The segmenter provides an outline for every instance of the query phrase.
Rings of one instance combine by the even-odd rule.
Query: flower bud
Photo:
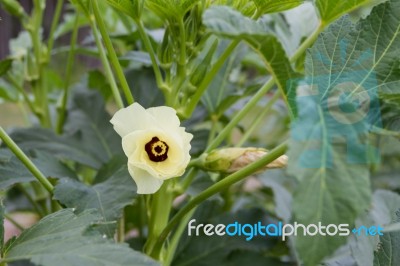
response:
[[[165,69],[169,69],[172,65],[174,59],[174,55],[173,46],[170,42],[170,37],[169,39],[170,32],[168,28],[167,28],[165,32],[161,46],[159,47],[158,54],[159,61],[161,66]]]
[[[249,148],[226,148],[215,150],[210,153],[204,155],[201,159],[200,167],[206,170],[210,171],[226,173],[233,173],[258,160],[265,155],[268,154],[268,150],[260,148],[247,147]],[[285,155],[283,155],[278,158],[272,162],[262,168],[263,170],[268,169],[278,168],[282,168],[286,166],[289,158]]]
[[[6,11],[10,14],[20,19],[24,17],[26,14],[22,6],[15,0],[0,0],[0,2]]]
[[[214,54],[218,45],[218,41],[216,40],[215,40],[210,47],[207,53],[201,61],[194,69],[189,79],[191,84],[196,87],[200,85],[200,84],[207,72],[209,68]]]

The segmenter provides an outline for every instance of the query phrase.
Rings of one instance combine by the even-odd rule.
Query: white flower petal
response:
[[[128,169],[137,186],[137,193],[140,194],[152,194],[158,191],[163,183],[163,180],[158,179],[154,177],[146,171],[139,168],[137,168],[133,166],[128,163]]]
[[[133,131],[147,129],[156,127],[156,123],[153,116],[149,115],[146,110],[138,103],[135,103],[131,105],[116,112],[110,121],[114,126],[115,131],[119,134],[122,138]]]
[[[165,106],[162,106],[158,107],[148,108],[147,111],[150,115],[152,115],[157,122],[157,123],[161,128],[165,130],[169,130],[179,128],[180,122],[180,121],[176,113],[175,109]]]
[[[139,144],[139,146],[144,141],[143,136],[146,136],[147,131],[143,130],[137,130],[139,131],[135,131],[126,135],[122,138],[122,147],[124,152],[127,157],[130,157],[136,150]]]

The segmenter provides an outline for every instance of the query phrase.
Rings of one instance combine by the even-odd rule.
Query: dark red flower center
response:
[[[160,162],[165,161],[168,157],[168,153],[169,147],[166,142],[162,141],[157,137],[153,137],[145,146],[145,151],[146,151],[148,155],[150,160],[154,162]]]

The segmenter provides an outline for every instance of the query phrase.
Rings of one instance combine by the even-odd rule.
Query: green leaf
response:
[[[133,95],[138,99],[140,99],[140,104],[146,108],[164,105],[164,96],[162,92],[158,89],[152,69],[148,68],[143,68],[138,70],[136,69],[130,69],[126,71],[127,80],[130,87]]]
[[[161,18],[165,19],[169,19],[173,21],[176,21],[176,19],[184,16],[188,10],[194,6],[198,1],[199,0],[181,0],[177,1],[165,0],[147,0],[146,2],[145,0],[146,7],[152,11],[156,14]]]
[[[391,232],[400,231],[400,222],[398,222],[387,226],[385,226],[384,232]]]
[[[102,237],[98,232],[90,229],[91,225],[97,223],[101,219],[94,210],[85,211],[77,215],[70,209],[65,209],[45,217],[35,225],[25,231],[13,242],[8,247],[5,253],[4,261],[9,262],[29,259],[33,263],[44,266],[64,266],[83,265],[87,266],[114,265],[158,265],[157,263],[144,255],[128,248],[127,244],[117,244],[110,240]]]
[[[104,222],[110,222],[115,221],[120,218],[124,207],[132,203],[133,199],[136,195],[136,186],[132,178],[128,172],[127,167],[124,166],[110,176],[109,176],[103,181],[92,186],[86,185],[78,181],[67,179],[62,179],[55,187],[54,194],[54,198],[58,200],[67,207],[74,208],[79,213],[86,210],[94,208],[98,210],[102,217]]]
[[[380,236],[380,244],[378,245],[378,249],[374,254],[374,266],[396,266],[400,264],[400,230],[392,232],[385,232],[383,236]],[[397,214],[397,222],[400,222],[400,209],[398,209]]]
[[[3,59],[5,60],[0,61],[0,77],[7,73],[10,69],[11,69],[13,60],[9,58],[7,59]]]
[[[91,15],[90,14],[89,0],[71,0],[71,3],[77,7],[82,12],[87,16]]]
[[[121,144],[121,140],[117,133],[114,130],[110,122],[111,117],[105,109],[105,102],[99,93],[93,91],[83,90],[77,90],[74,94],[72,100],[72,106],[69,108],[67,122],[65,126],[65,134],[70,135],[79,135],[82,148],[95,154],[104,162],[108,162],[112,157],[113,155],[122,153]]]
[[[382,97],[382,95],[398,96],[400,92],[398,88],[400,84],[400,20],[397,14],[400,12],[400,2],[397,0],[392,0],[374,8],[370,16],[366,19],[361,21],[355,27],[347,17],[342,19],[325,32],[321,36],[314,46],[309,52],[307,59],[307,63],[310,69],[313,63],[313,75],[327,75],[331,73],[338,73],[352,71],[356,70],[364,72],[360,78],[359,86],[355,92],[360,94],[364,92],[363,87],[368,86],[370,90],[378,91]],[[327,60],[331,60],[335,63],[329,64],[327,69]],[[367,84],[375,81],[376,85],[374,86]],[[335,84],[326,84],[327,86]]]
[[[203,24],[213,33],[217,35],[229,38],[237,39],[243,39],[250,36],[267,36],[273,33],[265,21],[261,19],[257,21],[251,19],[243,15],[239,12],[229,7],[225,6],[212,6],[204,12],[203,17]]]
[[[218,73],[215,77],[202,97],[202,102],[209,112],[221,116],[224,111],[241,97],[233,97],[240,95],[236,85],[231,82],[229,77],[232,73],[240,64],[241,60],[243,57],[243,48],[238,51],[234,51],[221,68]],[[221,42],[216,53],[217,59],[223,52],[227,46],[227,42]]]
[[[308,51],[306,63],[306,78],[298,89],[298,99],[299,119],[292,126],[292,141],[289,154],[290,161],[289,171],[299,179],[300,183],[294,198],[294,215],[296,221],[306,224],[316,223],[333,224],[347,223],[353,225],[356,218],[369,206],[370,196],[368,164],[376,161],[377,150],[368,143],[367,138],[371,125],[380,126],[379,103],[376,90],[383,92],[394,88],[399,79],[398,73],[394,70],[398,63],[398,58],[400,22],[397,14],[400,12],[400,1],[394,0],[374,8],[370,16],[354,26],[347,17],[341,19],[322,33],[313,47]],[[306,264],[315,264],[345,242],[345,239],[336,237],[311,237],[298,236],[296,242],[299,254]]]
[[[386,225],[391,223],[396,220],[396,212],[399,208],[400,204],[400,197],[398,194],[385,190],[378,190],[374,192],[371,206],[373,207],[367,214],[363,215],[357,220],[356,227],[363,226],[369,227],[372,226],[382,226],[386,229]],[[358,264],[356,265],[373,266],[374,252],[379,247],[380,235],[372,236],[368,236],[361,234],[350,237],[349,246],[352,255],[354,259]]]
[[[112,95],[112,91],[107,79],[103,73],[101,71],[97,70],[93,70],[88,73],[88,87],[91,89],[95,89],[99,91],[103,97],[106,102]]]
[[[114,130],[110,122],[111,117],[105,109],[105,103],[101,96],[95,91],[81,90],[76,90],[73,95],[71,104],[68,110],[68,114],[64,130],[64,134],[61,136],[55,134],[52,130],[40,128],[20,129],[13,132],[12,137],[21,147],[27,150],[42,150],[52,154],[57,157],[62,159],[66,159],[98,169],[115,155],[122,154],[121,139]]]
[[[374,7],[378,5],[388,1],[389,0],[370,0],[369,3],[357,9],[350,13],[350,18],[351,16],[352,20],[357,22],[360,19],[365,19],[371,12]]]
[[[327,25],[339,18],[345,14],[355,10],[369,3],[372,0],[348,0],[344,1],[328,0],[317,0],[314,2],[319,12],[320,17],[323,24]]]
[[[4,154],[0,159],[0,190],[6,189],[14,184],[19,183],[35,181],[36,179],[27,169],[18,158],[4,150],[0,150],[0,154]],[[52,155],[48,153],[40,152],[32,152],[27,154],[40,171],[47,177],[56,178],[63,178],[67,177],[73,179],[78,179],[75,173],[65,165],[58,160]]]
[[[62,24],[61,22],[54,33],[54,39],[57,39],[62,36],[68,33],[72,32],[75,26],[76,14],[66,14],[65,13]],[[86,16],[79,16],[78,27],[82,27],[88,25],[89,22]]]
[[[255,4],[257,7],[257,12],[261,14],[271,13],[284,11],[298,6],[304,2],[304,0],[256,0],[252,0]]]
[[[66,159],[98,169],[105,161],[98,157],[103,155],[101,154],[97,154],[87,150],[83,146],[81,138],[79,134],[71,136],[62,136],[56,135],[52,130],[41,128],[31,128],[27,129],[19,129],[12,132],[11,136],[18,145],[25,150],[38,150],[47,152],[60,159]]]
[[[19,101],[18,100],[18,91],[6,81],[0,79],[0,99],[4,99],[8,101],[15,102]]]
[[[371,216],[376,224],[379,224],[385,226],[397,221],[398,217],[395,213],[400,210],[400,195],[396,193],[386,190],[376,190],[373,196],[373,207],[371,211]]]
[[[269,170],[259,177],[259,179],[263,185],[272,189],[274,198],[276,215],[284,221],[288,223],[290,222],[292,201],[292,196],[289,192],[283,185],[282,176],[273,176]]]
[[[329,167],[321,165],[321,168],[314,168],[304,169],[298,166],[293,161],[289,166],[289,171],[301,181],[294,195],[293,204],[294,220],[304,225],[322,223],[323,225],[348,223],[350,226],[354,225],[355,220],[360,213],[369,206],[370,198],[370,189],[368,169],[366,166],[358,165],[348,165],[346,159],[346,149],[338,149],[338,147],[330,147],[331,160],[335,163]],[[315,265],[326,256],[331,254],[340,246],[346,242],[346,238],[338,236],[307,236],[299,235],[296,239],[296,246],[300,256],[306,265]],[[290,149],[289,158],[300,158],[305,149],[311,149],[310,141],[308,144],[292,143]],[[315,162],[319,160],[320,153],[315,152],[314,156],[307,156],[307,160]],[[318,147],[322,150],[322,156],[327,156],[328,150],[322,147]],[[329,164],[327,160],[321,164]]]
[[[294,265],[290,262],[283,262],[279,259],[272,256],[270,256],[254,251],[249,251],[245,250],[247,251],[239,251],[234,253],[227,259],[225,260],[223,265],[230,266],[256,265],[281,266],[285,266]]]
[[[289,94],[290,90],[286,90],[288,80],[295,78],[296,76],[287,57],[286,53],[278,39],[269,27],[267,22],[262,19],[255,21],[242,15],[241,13],[228,7],[220,6],[215,6],[208,9],[203,16],[203,24],[213,33],[225,37],[237,40],[245,40],[262,58],[268,71],[274,78],[279,89],[283,92],[284,97],[288,102],[288,98],[292,98],[295,96]]]
[[[214,0],[213,3],[213,5],[222,5],[229,6],[239,11],[244,15],[250,17],[255,14],[255,13],[257,9],[255,4],[254,1],[242,0]]]
[[[145,66],[148,67],[152,66],[152,64],[150,56],[147,52],[139,51],[128,51],[124,56],[120,57],[120,60],[127,60],[132,62],[141,63]]]
[[[140,18],[144,3],[144,0],[107,0],[107,3],[113,7],[117,10],[124,13],[129,16],[135,19],[139,19]]]

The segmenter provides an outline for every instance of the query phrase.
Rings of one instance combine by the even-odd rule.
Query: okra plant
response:
[[[0,103],[14,104],[20,111],[25,126],[0,126],[0,265],[245,265],[400,265],[400,16],[400,0],[102,0],[57,0],[50,29],[45,32],[43,20],[48,0],[33,0],[33,10],[26,10],[18,0],[0,0],[1,7],[17,20],[22,28],[18,36],[9,42],[10,54],[0,60]],[[0,123],[9,115],[4,107],[1,111]]]

